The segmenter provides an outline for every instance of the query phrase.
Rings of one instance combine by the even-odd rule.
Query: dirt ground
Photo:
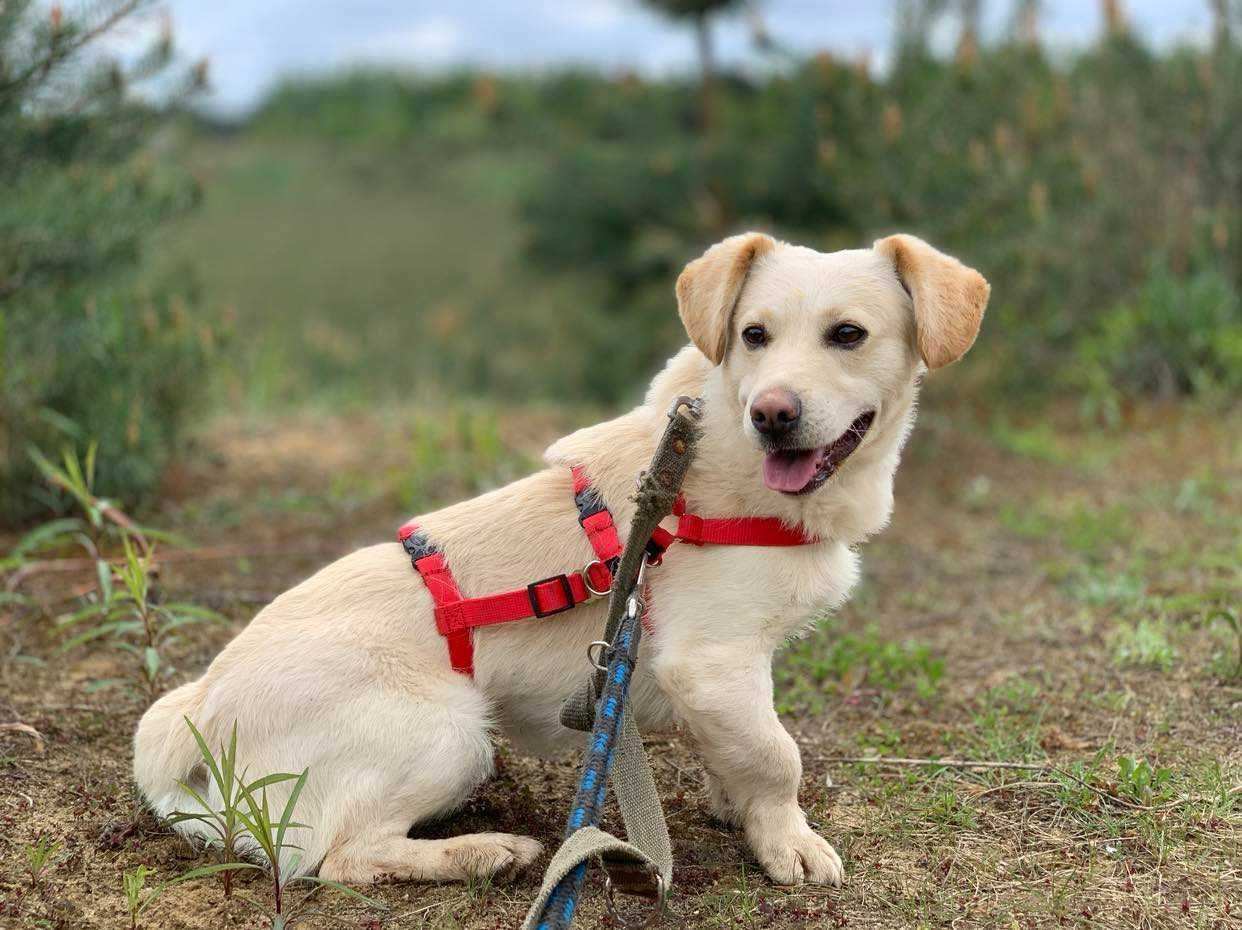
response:
[[[668,927],[1242,927],[1242,646],[1232,628],[1242,583],[1242,415],[1173,407],[1132,410],[1121,428],[1037,425],[928,402],[899,477],[894,524],[864,549],[865,580],[848,607],[779,659],[777,700],[805,758],[802,803],[847,861],[848,883],[843,889],[773,887],[750,858],[739,835],[710,818],[699,765],[676,733],[648,736],[675,845],[676,873]],[[159,583],[169,599],[195,601],[226,613],[233,626],[200,628],[170,653],[180,678],[194,675],[265,600],[354,545],[388,538],[407,513],[523,471],[547,440],[584,417],[558,411],[485,411],[465,415],[447,433],[408,410],[380,416],[335,412],[209,424],[145,522],[186,535],[198,548],[162,564]],[[60,650],[56,626],[40,607],[6,608],[0,606],[0,723],[22,723],[37,731],[0,730],[0,927],[128,928],[121,874],[143,865],[155,869],[147,888],[210,860],[140,809],[129,776],[131,733],[147,699],[126,689],[92,691],[91,682],[116,676],[123,658],[105,649]],[[360,928],[515,928],[539,880],[533,873],[505,886],[386,885],[370,891],[379,907],[321,888],[302,909],[304,926]],[[498,774],[456,817],[420,829],[436,836],[491,828],[530,834],[554,848],[572,790],[576,763],[533,762],[500,748]],[[138,919],[147,928],[265,927],[269,921],[236,898],[226,901],[214,876],[167,888]],[[56,614],[60,598],[91,578],[47,571],[23,581],[23,590]],[[614,926],[593,879],[583,906],[581,926]],[[41,838],[57,845],[45,870],[32,877],[27,858]],[[259,876],[238,878],[240,892],[262,899],[267,887]],[[1016,764],[1012,767],[923,765],[929,759]]]

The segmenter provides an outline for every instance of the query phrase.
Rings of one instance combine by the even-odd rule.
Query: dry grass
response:
[[[781,658],[777,695],[806,758],[802,801],[846,859],[850,883],[843,889],[778,889],[767,883],[734,834],[708,817],[699,766],[676,734],[650,739],[676,849],[675,924],[691,927],[1223,927],[1238,926],[1242,905],[1242,682],[1227,628],[1210,620],[1213,609],[1238,603],[1242,498],[1238,418],[1185,409],[1138,410],[1123,431],[994,429],[965,410],[942,414],[929,403],[900,478],[894,526],[866,549],[867,580],[848,608]],[[406,511],[476,489],[449,469],[432,483],[414,476],[456,461],[490,481],[506,478],[571,421],[568,414],[477,410],[447,432],[408,411],[369,417],[334,414],[216,426],[169,486],[166,505],[150,521],[183,531],[221,557],[168,563],[162,580],[175,594],[223,609],[241,625],[259,602],[352,545],[387,537]],[[120,692],[89,694],[83,686],[111,674],[107,659],[86,651],[60,656],[47,622],[29,611],[5,614],[0,631],[0,723],[21,722],[39,731],[0,730],[0,927],[125,927],[120,874],[143,864],[167,878],[203,860],[137,806],[128,775],[128,741],[142,704]],[[530,876],[509,887],[389,885],[377,890],[384,912],[321,891],[310,926],[485,928],[514,927],[538,881]],[[456,817],[424,829],[444,836],[483,827],[526,832],[554,844],[573,782],[573,763],[537,763],[500,750],[500,773]],[[217,883],[207,880],[173,888],[143,916],[146,928],[260,927],[255,914],[223,900]],[[1025,768],[982,768],[828,761],[872,756],[1020,762]],[[188,675],[201,668],[231,632],[207,629],[173,658]],[[63,844],[38,882],[27,873],[26,850],[43,838]],[[1124,776],[1122,759],[1146,761],[1157,783]],[[598,889],[588,895],[582,926],[601,921]],[[245,878],[241,887],[261,894],[259,880]]]

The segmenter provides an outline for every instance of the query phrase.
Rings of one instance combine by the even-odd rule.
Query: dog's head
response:
[[[938,369],[959,359],[975,340],[990,290],[983,276],[911,235],[896,235],[877,241],[871,249],[825,253],[781,243],[759,232],[724,239],[686,267],[677,283],[678,310],[692,342],[718,367],[740,409],[740,427],[764,455],[763,474],[767,487],[789,494],[808,494],[823,485],[873,432],[907,419],[909,404],[897,405],[924,368]]]

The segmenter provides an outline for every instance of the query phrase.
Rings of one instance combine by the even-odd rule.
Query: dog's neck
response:
[[[902,447],[912,425],[917,388],[914,378],[900,397],[890,399],[862,445],[824,486],[806,496],[791,496],[767,489],[762,478],[762,453],[741,433],[742,414],[718,367],[714,367],[696,348],[688,347],[675,356],[653,382],[643,404],[619,418],[578,431],[555,444],[546,455],[551,464],[584,464],[590,473],[603,477],[622,466],[615,453],[618,448],[642,448],[644,463],[649,458],[664,427],[666,413],[673,399],[682,394],[704,398],[701,441],[683,489],[691,511],[705,517],[776,516],[791,525],[799,524],[823,541],[857,543],[884,528],[891,514],[893,479]],[[632,487],[633,474],[613,476],[620,487]]]

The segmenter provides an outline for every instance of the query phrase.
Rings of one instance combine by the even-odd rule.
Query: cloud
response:
[[[461,23],[442,16],[420,21],[407,28],[366,36],[343,52],[340,59],[343,66],[360,62],[380,62],[424,68],[439,68],[453,63],[461,58],[465,42]]]
[[[264,0],[165,0],[173,15],[178,43],[189,58],[210,57],[216,93],[211,105],[234,112],[254,105],[275,81],[287,74],[320,73],[361,63],[382,63],[429,70],[472,64],[499,69],[534,69],[571,65],[662,74],[694,68],[696,52],[690,29],[655,14],[636,0],[456,0],[452,3],[393,3],[389,0]],[[892,37],[894,0],[763,0],[759,7],[767,30],[799,54],[828,49],[849,56],[866,53],[881,61]],[[1203,37],[1209,31],[1208,4],[1198,0],[1126,0],[1131,20],[1146,37],[1159,43]],[[1099,32],[1097,5],[1074,0],[1045,0],[1044,33],[1054,45],[1083,44]],[[716,30],[720,61],[730,65],[754,60],[745,16],[738,14],[719,19]],[[1009,3],[988,4],[988,31],[1004,30],[1011,12]]]

